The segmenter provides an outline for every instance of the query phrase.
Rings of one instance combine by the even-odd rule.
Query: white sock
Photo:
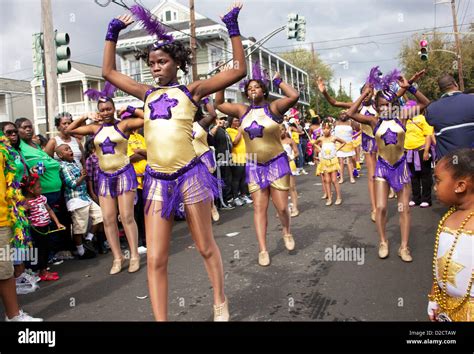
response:
[[[87,239],[85,240],[91,241],[93,238],[94,236],[95,235],[89,232],[85,238]]]
[[[79,256],[80,256],[84,255],[85,251],[83,246],[82,244],[78,246],[76,246]]]

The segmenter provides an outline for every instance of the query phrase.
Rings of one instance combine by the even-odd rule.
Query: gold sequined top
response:
[[[130,162],[127,152],[128,144],[128,137],[118,128],[117,124],[106,124],[104,123],[94,137],[94,143],[96,150],[96,154],[98,158],[99,166],[102,171],[108,173],[114,173],[128,165]]]
[[[261,107],[250,107],[246,114],[241,119],[241,125],[240,130],[242,131],[245,142],[247,158],[260,163],[264,163],[270,160],[284,151],[280,137],[281,136],[280,125],[270,111],[269,105]]]
[[[161,173],[171,174],[185,166],[197,156],[193,146],[193,120],[198,107],[194,101],[186,87],[182,85],[176,85],[167,87],[159,87],[146,94],[145,100],[144,123],[144,132],[147,148],[147,157],[148,165],[154,170]]]
[[[198,157],[202,155],[208,151],[209,150],[209,146],[207,141],[208,133],[198,122],[194,122],[193,125],[193,144],[195,152]]]
[[[380,119],[375,130],[374,128],[376,142],[378,147],[378,155],[381,157],[393,166],[397,162],[403,157],[404,153],[405,127],[404,129],[401,122],[397,119]]]

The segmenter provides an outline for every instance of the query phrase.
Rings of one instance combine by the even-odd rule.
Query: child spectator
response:
[[[84,247],[83,241],[83,237],[87,232],[89,217],[92,219],[93,233],[97,233],[99,248],[103,247],[104,238],[101,234],[102,222],[102,214],[99,206],[88,196],[85,180],[87,176],[86,170],[79,164],[74,161],[74,155],[69,145],[63,144],[56,148],[56,153],[61,160],[61,173],[65,186],[65,192],[66,206],[72,217],[74,243],[75,243],[79,259],[86,259],[95,257],[95,251],[89,247]]]
[[[38,260],[36,265],[32,264],[39,272],[39,276],[42,281],[54,281],[59,279],[57,272],[48,272],[47,270],[49,247],[48,235],[50,231],[50,224],[52,219],[59,230],[66,227],[60,223],[56,215],[47,203],[47,198],[42,194],[41,183],[37,174],[33,173],[26,178],[22,188],[26,201],[26,208],[31,227],[31,233],[34,244],[38,251]]]

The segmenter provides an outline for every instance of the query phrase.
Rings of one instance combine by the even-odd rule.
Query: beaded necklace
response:
[[[471,211],[467,217],[462,222],[460,226],[456,231],[454,241],[449,251],[449,254],[444,267],[441,278],[443,285],[443,290],[438,285],[438,280],[436,274],[437,260],[437,256],[439,244],[439,237],[445,222],[457,209],[453,206],[442,218],[439,223],[436,236],[433,261],[434,299],[440,306],[443,310],[451,311],[455,310],[462,306],[467,300],[470,295],[472,286],[474,281],[474,270],[472,273],[468,286],[467,291],[460,302],[451,307],[447,306],[447,282],[448,270],[456,244],[462,231],[469,220],[474,215],[474,211]]]

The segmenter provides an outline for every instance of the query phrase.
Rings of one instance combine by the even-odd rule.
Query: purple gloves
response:
[[[273,80],[273,84],[275,87],[279,87],[283,80],[280,78],[276,78],[274,79]]]
[[[415,93],[416,95],[417,90],[418,89],[414,86],[412,85],[406,90],[409,92],[414,95]]]
[[[127,106],[126,110],[121,114],[121,119],[125,119],[130,117],[134,115],[136,108],[132,106]]]
[[[120,31],[126,27],[125,23],[118,19],[113,19],[109,24],[106,36],[106,41],[110,41],[117,42],[119,34]]]
[[[240,8],[236,7],[234,7],[230,12],[225,15],[222,19],[226,26],[230,37],[240,36],[240,33],[238,23],[238,15],[240,11]]]

